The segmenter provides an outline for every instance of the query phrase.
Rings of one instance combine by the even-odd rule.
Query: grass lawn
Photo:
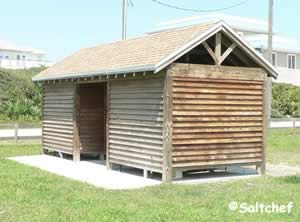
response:
[[[279,164],[282,163],[286,163],[290,165],[300,165],[300,129],[271,129],[268,136],[267,157],[267,161],[273,163]]]
[[[4,157],[22,155],[39,154],[40,145],[0,145],[0,221],[91,221],[210,221],[300,221],[300,177],[273,178],[269,177],[263,177],[232,182],[197,185],[182,185],[168,184],[136,190],[118,191],[109,191],[51,174],[38,169],[13,162]],[[241,203],[255,204],[257,202],[268,204],[286,204],[292,201],[294,205],[291,214],[284,214],[250,213],[242,214],[237,211],[230,211],[227,206],[232,200]],[[271,135],[269,150],[289,152],[289,150],[276,145],[278,136]],[[293,151],[294,147],[291,141],[285,141],[282,137],[281,143],[290,144]],[[284,134],[278,133],[279,136]]]
[[[37,124],[35,125],[41,124],[41,121],[39,120],[30,120],[32,121],[24,120],[20,120],[14,121],[10,120],[0,119],[0,124],[11,124],[15,123],[24,124]]]

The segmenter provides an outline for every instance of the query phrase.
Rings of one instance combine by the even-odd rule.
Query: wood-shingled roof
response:
[[[162,61],[166,59],[186,45],[187,45],[197,37],[202,35],[220,25],[220,23],[210,23],[206,24],[196,25],[167,30],[149,34],[145,36],[107,44],[100,45],[95,47],[82,49],[50,67],[33,78],[34,81],[45,80],[71,78],[107,74],[111,74],[141,71],[156,71],[157,67]]]

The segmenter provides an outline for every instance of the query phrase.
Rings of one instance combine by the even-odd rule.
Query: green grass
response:
[[[266,177],[230,182],[196,185],[182,185],[168,184],[134,190],[109,191],[48,173],[41,170],[5,159],[5,157],[21,155],[40,154],[40,145],[0,145],[0,221],[20,221],[24,222],[41,221],[166,221],[300,221],[300,177],[273,178]],[[264,213],[244,214],[228,210],[228,205],[231,201],[244,202],[253,204],[257,201],[261,203],[270,204],[274,202],[278,204],[286,204],[292,200],[294,206],[291,214],[268,214]],[[286,152],[291,149],[275,145],[277,136],[269,140],[272,146],[269,150],[282,151]],[[289,140],[290,144],[293,151],[294,145]]]
[[[274,129],[270,131],[268,136],[267,157],[268,162],[279,164],[281,163],[285,163],[291,165],[300,165],[300,129]]]
[[[37,124],[35,125],[41,124],[41,121],[39,120],[30,120],[32,121],[24,120],[12,120],[0,119],[0,124],[12,124],[16,123],[23,124]]]
[[[26,155],[33,155],[40,154],[41,150],[41,145],[37,144],[18,144],[20,145],[12,144],[5,144],[7,145],[0,144],[0,158],[1,160],[5,158],[10,157]]]

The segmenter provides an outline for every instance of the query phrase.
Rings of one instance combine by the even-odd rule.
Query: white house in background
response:
[[[210,14],[190,17],[163,22],[157,25],[154,31],[162,30],[208,22],[214,22],[223,21],[232,27],[252,45],[255,49],[261,53],[267,58],[268,38],[268,24],[266,20],[261,20],[249,18],[212,13],[214,14]],[[273,35],[273,60],[272,62],[280,72],[277,82],[291,83],[300,86],[300,43],[297,39],[291,38],[276,32]]]
[[[36,67],[47,66],[51,65],[51,63],[45,60],[46,54],[45,52],[38,50],[30,48],[17,46],[13,43],[6,41],[0,40],[0,68],[11,69],[19,69]]]

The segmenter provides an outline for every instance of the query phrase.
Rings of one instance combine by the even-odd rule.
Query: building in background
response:
[[[190,17],[163,22],[157,25],[154,31],[156,31],[174,28],[202,23],[223,21],[232,27],[259,52],[267,59],[268,47],[268,22],[265,20],[261,20],[236,16],[232,16],[223,14],[210,14]],[[273,49],[272,62],[280,72],[277,82],[292,83],[290,84],[300,85],[300,42],[296,39],[286,36],[283,34],[275,32],[273,36]]]
[[[46,61],[46,53],[42,51],[30,48],[17,46],[13,43],[6,41],[0,40],[0,68],[11,69],[20,69],[36,67],[47,66],[51,65],[50,61]]]

